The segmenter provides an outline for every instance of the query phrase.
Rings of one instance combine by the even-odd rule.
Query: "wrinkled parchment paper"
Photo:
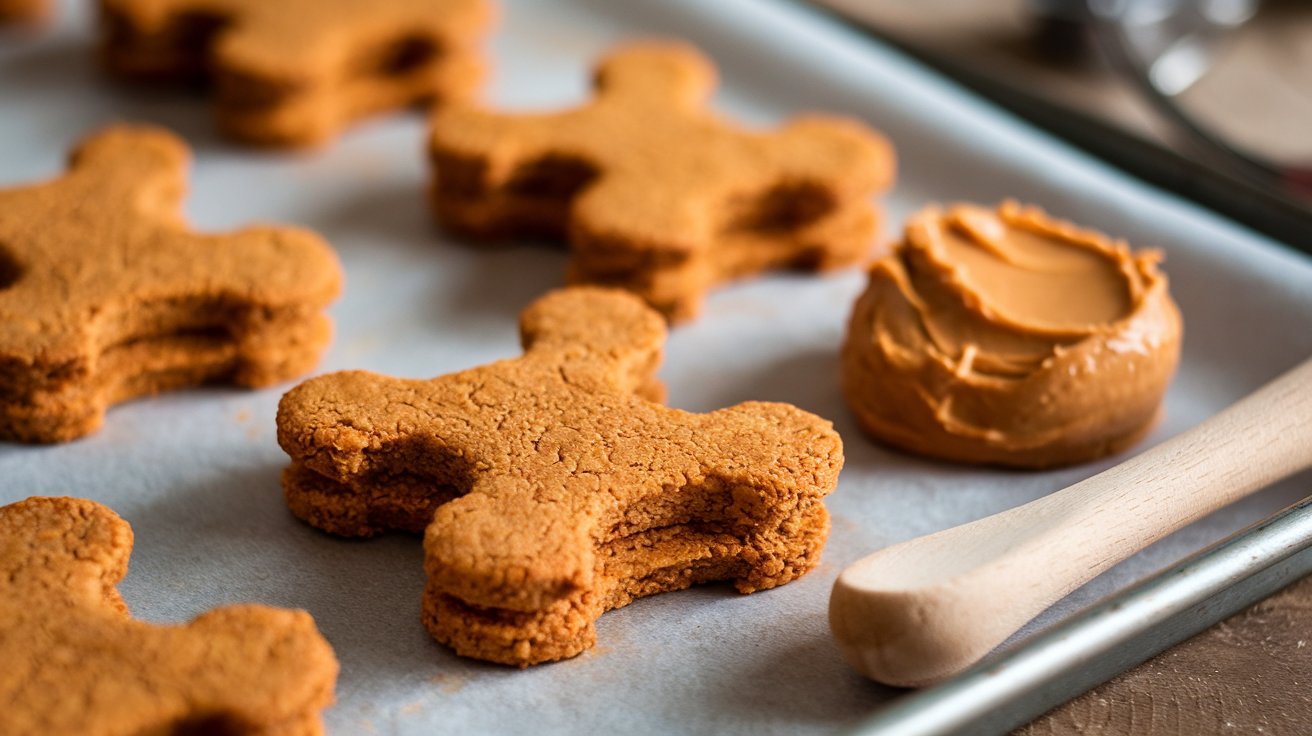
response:
[[[137,540],[123,594],[136,615],[156,622],[181,621],[218,604],[249,600],[310,610],[342,661],[337,704],[326,716],[333,734],[831,732],[895,694],[848,671],[829,637],[825,614],[829,588],[841,567],[877,548],[1027,502],[1104,468],[1117,459],[1056,472],[1022,473],[949,466],[886,451],[859,434],[842,401],[836,379],[838,345],[862,276],[853,270],[823,278],[782,274],[717,291],[700,320],[673,331],[663,372],[673,406],[706,411],[748,399],[785,400],[834,420],[846,443],[847,466],[829,503],[834,527],[821,567],[797,583],[749,597],[715,585],[643,600],[600,619],[597,647],[572,661],[520,671],[458,659],[430,639],[419,623],[421,552],[418,539],[399,535],[365,542],[336,540],[298,523],[284,509],[277,475],[286,462],[274,439],[275,404],[285,387],[256,392],[216,388],[175,393],[118,407],[99,435],[51,448],[0,444],[0,503],[32,495],[71,494],[105,502],[133,523]],[[886,132],[899,149],[899,184],[887,203],[886,237],[895,234],[903,216],[930,200],[1021,198],[1143,246],[1159,246],[1186,321],[1186,352],[1161,425],[1144,446],[1190,427],[1312,353],[1312,262],[1078,154],[879,46],[785,2],[769,0],[642,0],[503,0],[503,21],[491,45],[496,67],[489,97],[497,103],[543,107],[583,99],[589,61],[618,38],[671,34],[693,40],[716,58],[725,82],[715,102],[725,111],[762,125],[816,107],[857,115]],[[519,309],[562,280],[563,251],[531,244],[490,249],[469,248],[434,230],[424,205],[423,116],[394,116],[358,127],[325,151],[273,153],[240,149],[215,137],[205,96],[110,85],[93,65],[91,2],[67,4],[57,25],[41,33],[0,35],[0,185],[54,175],[73,141],[98,125],[117,120],[160,122],[185,135],[196,151],[187,213],[199,228],[223,229],[258,220],[299,223],[320,231],[337,248],[347,272],[346,292],[333,308],[338,337],[319,370],[362,368],[415,378],[435,375],[518,354],[515,321]],[[1041,626],[1293,501],[1312,488],[1306,477],[1275,488],[1188,528],[1102,576],[1039,620]]]

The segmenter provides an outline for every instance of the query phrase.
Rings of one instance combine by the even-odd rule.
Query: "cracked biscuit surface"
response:
[[[640,42],[619,47],[599,62],[594,82],[595,98],[583,106],[559,112],[510,114],[468,106],[451,106],[436,112],[429,144],[435,176],[430,195],[439,221],[455,231],[485,237],[545,235],[567,239],[572,253],[567,273],[568,282],[619,287],[634,292],[675,321],[695,316],[707,291],[717,284],[780,268],[830,269],[861,262],[870,250],[878,221],[871,197],[890,186],[894,168],[892,148],[881,136],[854,119],[814,114],[799,117],[774,131],[753,131],[724,120],[707,110],[717,73],[709,60],[694,48],[675,42]]]
[[[88,434],[99,427],[108,406],[133,397],[216,381],[261,388],[310,370],[330,340],[331,326],[323,310],[340,289],[341,270],[331,249],[314,232],[286,226],[257,226],[219,235],[189,232],[180,215],[188,152],[182,141],[160,128],[116,126],[86,138],[72,154],[68,172],[52,181],[0,190],[0,440],[56,443]]]
[[[822,498],[834,489],[842,462],[841,441],[829,422],[787,404],[750,402],[702,415],[672,409],[645,398],[660,395],[654,378],[666,332],[662,318],[634,296],[621,291],[582,287],[550,293],[520,316],[525,355],[429,380],[398,379],[355,370],[311,379],[286,394],[279,407],[277,436],[293,462],[283,476],[287,502],[295,515],[324,530],[352,537],[395,529],[423,531],[427,578],[423,618],[431,634],[460,654],[517,666],[571,657],[595,643],[594,621],[604,612],[643,596],[715,580],[730,580],[744,593],[783,585],[815,567],[829,528]]]
[[[157,626],[132,619],[115,587],[126,573],[134,536],[128,524],[106,507],[85,499],[35,497],[0,508],[0,648],[4,662],[0,675],[0,733],[16,736],[75,734],[94,736],[215,733],[257,736],[309,736],[322,733],[320,711],[331,703],[338,666],[334,655],[306,612],[252,605],[227,606],[209,611],[182,625]]]
[[[322,143],[361,118],[426,102],[447,102],[472,97],[485,77],[481,42],[492,22],[495,6],[487,0],[100,0],[103,19],[102,58],[115,75],[140,80],[209,80],[213,83],[219,127],[229,136],[256,144],[293,146]]]

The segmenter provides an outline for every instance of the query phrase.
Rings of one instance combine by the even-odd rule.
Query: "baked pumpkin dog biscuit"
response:
[[[331,704],[338,666],[332,651],[306,612],[251,605],[226,606],[206,612],[185,625],[159,626],[131,619],[116,587],[126,572],[134,538],[130,526],[108,508],[87,499],[36,497],[0,508],[0,645],[5,665],[0,670],[0,732],[12,736],[59,734],[119,735],[194,733],[307,736],[322,733],[320,711]]]
[[[320,529],[354,537],[395,529],[424,531],[427,579],[422,619],[434,637],[465,656],[521,666],[574,656],[594,644],[596,618],[637,598],[714,580],[732,580],[744,594],[790,582],[815,566],[829,528],[822,498],[834,489],[842,462],[841,440],[828,422],[787,404],[750,402],[707,414],[691,414],[647,400],[665,339],[664,320],[635,297],[621,291],[579,287],[551,293],[530,306],[520,317],[524,356],[429,380],[406,380],[357,371],[315,377],[287,393],[278,409],[278,437],[293,462],[284,475],[285,496],[293,513]]]
[[[465,106],[451,106],[436,112],[429,147],[435,174],[431,200],[440,221],[455,231],[486,237],[532,234],[567,237],[572,251],[567,280],[631,289],[675,321],[695,316],[706,291],[718,283],[777,268],[829,269],[862,261],[871,247],[877,220],[871,196],[891,185],[894,167],[892,149],[883,138],[855,120],[816,115],[801,117],[774,132],[749,131],[715,116],[706,107],[717,77],[712,63],[693,48],[679,43],[646,42],[622,46],[601,61],[595,79],[596,99],[576,109],[544,114],[509,114]]]
[[[0,191],[0,439],[34,442],[65,441],[96,430],[108,405],[133,397],[214,381],[261,388],[310,370],[329,341],[331,328],[322,310],[340,290],[340,269],[332,250],[315,234],[298,228],[262,226],[219,235],[190,233],[179,213],[188,154],[183,142],[161,129],[119,126],[88,137],[73,152],[68,173],[52,181]]]
[[[493,19],[492,0],[101,0],[104,31],[102,53],[107,68],[123,77],[150,80],[213,80],[219,126],[229,136],[258,144],[303,145],[322,143],[359,118],[424,102],[460,100],[471,96],[483,81],[485,64],[479,46]]]

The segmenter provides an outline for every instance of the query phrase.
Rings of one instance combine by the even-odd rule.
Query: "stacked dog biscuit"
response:
[[[105,31],[101,54],[108,70],[130,80],[208,80],[214,84],[218,125],[231,137],[252,143],[287,146],[325,143],[349,124],[367,116],[423,102],[465,100],[476,92],[484,76],[480,43],[493,17],[489,0],[389,0],[385,2],[335,0],[101,0]]]
[[[328,344],[331,329],[323,310],[340,288],[340,269],[330,247],[314,233],[293,227],[260,227],[219,235],[195,235],[178,222],[188,152],[181,140],[159,129],[121,127],[89,137],[74,151],[67,175],[39,185],[0,191],[0,275],[5,281],[0,303],[0,437],[31,442],[63,441],[84,435],[99,427],[107,406],[129,398],[216,381],[261,388],[309,371]]]
[[[596,99],[583,107],[552,114],[514,115],[459,106],[445,108],[436,114],[429,147],[436,174],[431,196],[438,218],[451,229],[481,237],[538,234],[567,238],[572,252],[567,278],[570,282],[609,285],[633,291],[676,322],[696,315],[705,292],[721,282],[777,268],[826,269],[856,264],[868,254],[878,221],[871,197],[892,182],[892,151],[883,139],[853,120],[810,115],[773,132],[745,131],[705,110],[715,82],[715,69],[697,50],[679,43],[644,43],[627,45],[601,60],[595,77]]]
[[[291,459],[281,481],[288,509],[311,526],[347,538],[401,531],[424,535],[422,625],[460,655],[520,666],[572,657],[594,645],[598,617],[641,597],[712,581],[731,581],[743,594],[787,584],[816,567],[830,528],[823,499],[837,487],[843,442],[829,421],[785,403],[748,402],[702,415],[668,408],[657,375],[669,324],[695,317],[711,288],[776,269],[824,270],[866,262],[880,218],[873,198],[893,184],[893,148],[858,120],[811,113],[771,130],[749,130],[708,111],[717,73],[708,58],[683,42],[651,41],[622,44],[597,62],[593,100],[572,110],[510,114],[475,102],[485,77],[482,45],[495,11],[486,0],[101,0],[106,68],[135,82],[201,80],[213,86],[219,129],[242,142],[285,147],[324,144],[359,119],[423,103],[437,103],[428,140],[432,208],[444,228],[479,239],[548,235],[569,245],[568,285],[526,304],[519,320],[523,355],[420,381],[352,370],[317,376],[285,392],[277,416],[278,443]],[[303,228],[263,225],[220,234],[195,234],[180,217],[188,153],[184,142],[160,129],[119,125],[91,135],[74,149],[67,172],[51,181],[0,188],[0,440],[57,443],[92,433],[115,402],[206,383],[261,388],[311,371],[331,339],[327,310],[344,279],[329,243]],[[872,433],[894,444],[953,460],[1016,461],[998,442],[997,396],[1014,397],[1019,364],[1064,391],[1096,385],[1061,355],[1085,355],[1131,338],[1149,341],[1158,368],[1130,415],[1025,445],[1043,457],[1095,457],[1147,427],[1173,368],[1179,330],[1154,259],[1032,216],[1010,217],[1006,206],[999,218],[972,208],[944,229],[934,209],[914,221],[905,242],[875,267],[851,326],[842,379],[851,404]],[[335,658],[305,613],[252,606],[216,609],[180,627],[154,627],[128,618],[116,591],[133,541],[127,523],[91,500],[35,498],[0,507],[0,640],[21,665],[0,674],[0,733],[317,733],[337,675]],[[1053,308],[1076,265],[1106,309],[1086,325],[1055,324]],[[1031,325],[1019,325],[1011,278],[1038,293]],[[925,423],[960,413],[988,447],[982,454],[949,423],[924,431]],[[1044,411],[1025,406],[1012,419],[1022,426]],[[1126,262],[1138,267],[1138,280],[1116,281]],[[1094,431],[1134,420],[1126,432]],[[1067,322],[1088,317],[1077,304]]]
[[[858,262],[870,247],[877,217],[870,197],[891,181],[891,152],[881,137],[854,121],[810,116],[774,132],[744,131],[704,110],[715,77],[711,63],[686,44],[649,42],[620,48],[599,64],[596,101],[577,110],[544,116],[505,115],[467,104],[483,78],[479,44],[492,12],[483,0],[412,0],[263,3],[250,0],[103,0],[105,65],[133,80],[210,80],[216,89],[219,128],[242,141],[289,146],[324,142],[355,119],[422,101],[442,102],[431,136],[435,211],[451,229],[484,236],[546,232],[567,238],[574,252],[567,280],[615,288],[572,288],[543,296],[521,316],[524,356],[421,382],[351,371],[314,378],[286,394],[278,412],[278,440],[293,460],[284,475],[286,501],[296,516],[333,534],[356,536],[396,530],[424,533],[427,582],[422,621],[434,637],[463,655],[520,666],[570,657],[594,645],[596,618],[639,597],[722,579],[746,593],[782,585],[815,568],[830,525],[821,499],[834,489],[842,462],[842,443],[829,422],[785,404],[748,403],[704,415],[667,409],[656,376],[669,319],[692,317],[712,285],[779,267],[825,268]],[[215,381],[257,388],[304,373],[317,361],[331,334],[324,310],[341,287],[341,269],[326,242],[298,228],[262,226],[219,235],[193,234],[179,217],[187,153],[182,141],[159,129],[119,126],[87,137],[57,180],[0,191],[0,436],[28,442],[65,441],[97,430],[108,406],[133,397]],[[123,574],[132,533],[112,512],[88,500],[35,498],[0,509],[0,522],[18,531],[0,561],[11,573],[1,598],[37,617],[0,615],[0,634],[40,661],[95,660],[52,698],[32,689],[34,680],[0,678],[1,728],[18,733],[64,728],[111,732],[213,727],[244,732],[316,732],[337,668],[304,614],[252,607],[218,610],[163,633],[123,617],[114,586]],[[77,569],[99,592],[88,597],[45,598],[46,582],[26,583],[29,568],[60,576],[56,558],[106,561]],[[110,704],[94,692],[104,676],[121,684]],[[80,630],[117,643],[90,653]],[[66,699],[83,703],[71,720],[55,708]],[[59,676],[53,663],[39,677]]]
[[[279,442],[293,460],[284,478],[288,505],[299,517],[327,531],[353,536],[394,529],[424,530],[429,583],[424,598],[424,621],[434,636],[464,655],[524,666],[571,656],[593,645],[596,617],[640,597],[713,580],[732,580],[743,593],[778,586],[815,566],[830,524],[820,499],[834,488],[842,461],[841,443],[829,422],[784,404],[749,403],[701,416],[671,409],[637,396],[658,367],[665,330],[659,315],[628,293],[593,288],[572,288],[549,294],[528,307],[521,320],[526,355],[426,381],[397,379],[359,371],[318,376],[285,395],[278,412]]]

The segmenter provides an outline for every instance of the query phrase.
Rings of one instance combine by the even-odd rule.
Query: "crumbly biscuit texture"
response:
[[[308,613],[253,605],[229,606],[206,612],[185,625],[158,626],[131,619],[115,587],[126,573],[134,537],[128,524],[106,507],[84,499],[36,497],[0,508],[0,649],[5,657],[0,676],[0,732],[14,736],[73,734],[100,736],[179,733],[213,733],[273,736],[322,734],[320,711],[332,702],[338,663]]]
[[[126,78],[167,81],[208,79],[213,82],[219,128],[234,138],[258,144],[291,146],[320,144],[361,118],[426,102],[447,102],[472,97],[485,75],[481,42],[494,17],[492,0],[101,0],[103,23],[102,60],[111,71]]]
[[[573,656],[594,644],[596,618],[637,598],[712,580],[731,580],[744,593],[791,582],[816,564],[828,531],[828,516],[820,499],[834,489],[842,462],[841,440],[828,422],[787,404],[750,402],[706,414],[686,413],[649,401],[666,331],[661,316],[625,291],[578,287],[551,293],[530,306],[520,318],[525,355],[431,380],[408,380],[355,371],[312,378],[285,395],[278,413],[278,439],[293,461],[283,478],[287,501],[295,514],[321,529],[347,536],[369,535],[388,529],[423,530],[428,580],[422,611],[431,634],[463,655],[520,666]]]
[[[854,120],[817,114],[797,118],[776,131],[751,131],[717,117],[706,108],[717,77],[712,63],[692,47],[670,42],[641,42],[622,46],[602,60],[594,77],[595,99],[577,109],[541,114],[509,114],[468,106],[451,106],[435,113],[429,151],[435,171],[431,202],[440,221],[455,231],[486,237],[538,234],[567,238],[572,251],[567,280],[629,289],[676,321],[695,315],[707,290],[718,283],[778,268],[828,269],[862,261],[871,247],[877,220],[871,197],[891,184],[894,167],[892,149],[881,136]]]
[[[0,190],[0,439],[36,442],[65,441],[96,430],[108,405],[133,397],[208,382],[225,382],[258,388],[291,378],[310,369],[328,343],[331,326],[322,310],[337,294],[342,276],[334,253],[315,233],[291,227],[262,226],[208,236],[189,231],[180,215],[188,153],[184,143],[170,133],[154,128],[118,126],[88,137],[73,152],[68,173],[49,182]]]

